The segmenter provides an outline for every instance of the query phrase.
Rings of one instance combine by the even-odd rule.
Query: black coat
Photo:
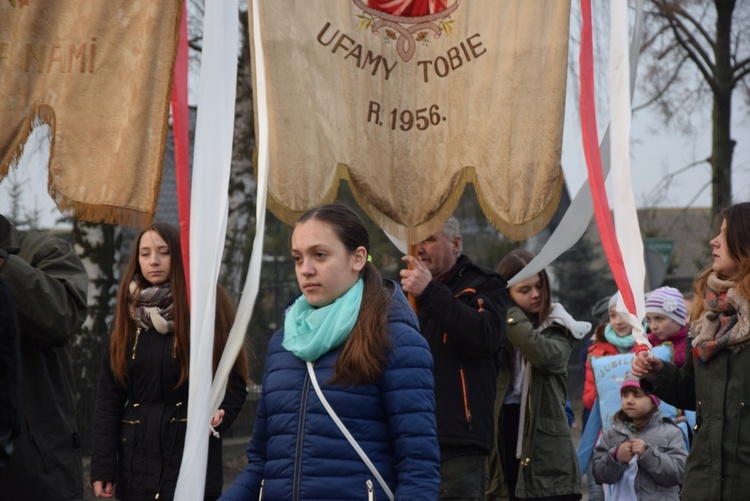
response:
[[[7,465],[12,449],[11,439],[17,436],[20,430],[19,371],[19,335],[16,314],[16,305],[8,287],[0,279],[0,472]]]
[[[127,350],[128,384],[126,389],[114,380],[109,361],[109,346],[105,351],[98,384],[93,424],[91,470],[91,480],[114,481],[116,498],[127,501],[153,500],[158,492],[160,501],[173,499],[182,458],[187,420],[188,384],[175,389],[179,379],[179,363],[173,352],[173,334],[162,335],[152,329],[143,331],[132,338]],[[246,387],[242,376],[232,372],[227,392],[220,408],[225,410],[224,420],[217,430],[220,434],[229,428],[239,413],[247,395]],[[205,495],[212,497],[220,495],[223,481],[223,464],[221,454],[221,438],[210,437],[209,442]]]
[[[505,281],[498,273],[473,264],[466,256],[460,256],[451,275],[442,283],[432,280],[418,298],[418,313],[421,332],[427,340],[433,355],[438,435],[441,451],[445,456],[446,447],[459,454],[464,452],[488,454],[491,449],[494,431],[493,418],[494,404],[501,349],[504,345],[507,307],[509,300]]]
[[[22,417],[20,434],[14,441],[14,450],[9,464],[0,476],[0,500],[5,501],[24,501],[40,499],[59,501],[79,500],[83,498],[83,472],[76,420],[74,376],[67,345],[86,318],[88,278],[84,267],[71,245],[63,240],[43,233],[18,231],[0,215],[0,248],[8,255],[0,268],[0,277],[11,290],[16,301],[19,332],[20,396]]]

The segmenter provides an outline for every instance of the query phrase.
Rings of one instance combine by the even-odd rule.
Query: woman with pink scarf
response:
[[[696,422],[692,447],[686,463],[681,500],[721,500],[746,499],[750,488],[750,419],[750,352],[747,348],[750,344],[750,202],[734,204],[720,214],[721,227],[719,233],[711,242],[713,263],[700,274],[695,283],[695,298],[684,366],[680,369],[642,352],[638,353],[632,364],[632,375],[641,378],[641,387],[646,391],[677,407],[696,411]]]

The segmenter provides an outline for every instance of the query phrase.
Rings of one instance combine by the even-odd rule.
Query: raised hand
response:
[[[411,269],[404,269],[400,271],[401,280],[401,284],[404,291],[418,297],[425,289],[432,279],[432,274],[424,265],[420,260],[410,255],[402,256],[402,261],[406,262],[410,265]]]
[[[657,357],[649,356],[648,351],[641,351],[634,356],[631,366],[631,371],[632,375],[639,378],[643,378],[647,380],[653,380],[663,371],[663,362]]]

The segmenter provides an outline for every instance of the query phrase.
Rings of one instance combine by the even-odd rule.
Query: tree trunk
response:
[[[118,284],[118,264],[120,260],[121,230],[109,224],[97,224],[74,221],[72,236],[73,246],[83,263],[89,277],[87,318],[69,346],[73,366],[77,399],[77,425],[81,435],[83,451],[90,451],[90,446],[94,396],[96,392],[99,369],[111,321]]]
[[[74,248],[84,264],[89,277],[88,300],[88,313],[87,318],[76,337],[72,349],[77,360],[99,360],[102,347],[108,335],[108,325],[111,320],[118,284],[118,264],[121,253],[120,248],[122,239],[121,232],[111,225],[90,223],[75,221],[72,236]]]
[[[235,122],[231,172],[228,189],[229,193],[229,209],[226,240],[223,254],[221,283],[225,285],[236,299],[240,297],[249,264],[255,227],[256,185],[253,170],[252,152],[255,144],[252,87],[252,72],[250,62],[248,14],[240,10],[239,15],[241,30],[241,51],[238,63],[237,85],[236,89]]]
[[[714,93],[711,167],[712,165],[712,214],[716,215],[724,208],[732,203],[732,182],[731,177],[733,153],[735,142],[731,137],[731,93]]]
[[[732,17],[735,4],[735,0],[716,0],[715,4],[717,9],[714,81],[712,123],[712,152],[711,156],[712,174],[712,214],[716,214],[732,202],[732,182],[731,178],[733,151],[736,142],[731,137],[732,76],[731,57],[731,33]]]

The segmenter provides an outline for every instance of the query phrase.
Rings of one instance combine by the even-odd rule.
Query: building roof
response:
[[[174,144],[172,127],[170,126],[166,140],[160,189],[154,220],[169,223],[179,228],[179,217],[175,170]],[[196,117],[196,111],[194,107],[189,107],[190,132],[189,145],[189,158],[190,168],[192,171],[192,161],[195,125]]]
[[[672,239],[674,243],[670,266],[667,277],[692,280],[704,267],[711,263],[710,241],[715,235],[710,208],[653,208],[638,210],[639,222],[643,238],[661,238]]]
[[[695,278],[702,269],[711,262],[711,256],[709,242],[715,235],[715,229],[712,220],[710,208],[649,208],[638,210],[639,224],[645,247],[657,247],[660,243],[662,252],[669,255],[664,283],[685,291],[689,290]],[[601,246],[601,242],[594,218],[593,217],[584,236],[597,246]],[[605,259],[603,251],[599,254],[601,261]]]

